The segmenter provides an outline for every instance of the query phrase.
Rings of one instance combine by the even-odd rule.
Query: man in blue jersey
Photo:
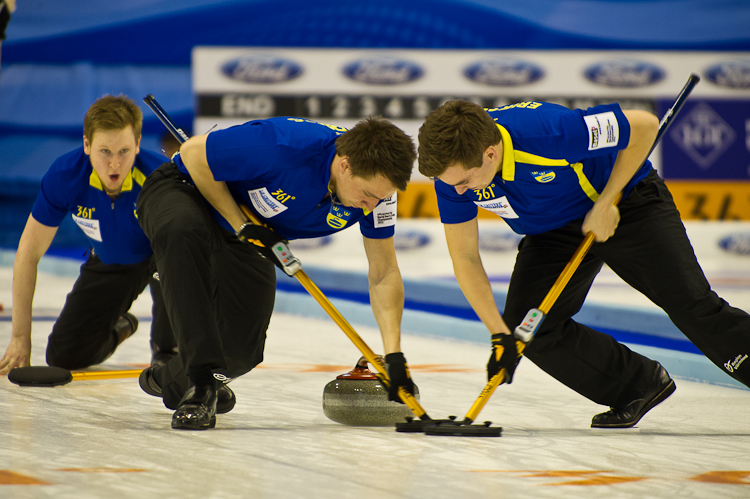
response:
[[[490,378],[505,367],[508,384],[520,357],[511,331],[520,324],[528,310],[538,307],[587,233],[592,232],[596,241],[549,312],[524,354],[547,373],[592,401],[611,407],[609,411],[594,416],[591,427],[622,428],[634,426],[646,412],[668,397],[676,387],[661,364],[636,353],[607,335],[571,320],[581,307],[594,279],[604,263],[667,312],[675,325],[715,363],[743,384],[750,385],[750,366],[726,367],[724,363],[750,352],[750,315],[727,304],[711,290],[696,259],[669,191],[648,161],[641,167],[656,137],[659,121],[650,112],[622,109],[616,104],[572,110],[550,103],[528,102],[487,110],[466,101],[450,101],[430,114],[419,131],[419,170],[435,180],[439,208],[457,280],[469,302],[492,335],[493,351],[487,366]],[[478,250],[478,206],[501,216],[515,232],[526,235],[521,241],[502,317],[497,308]],[[624,197],[617,207],[613,204],[620,191]]]
[[[91,249],[48,340],[46,357],[48,365],[72,369],[78,369],[101,363],[110,356],[121,343],[135,332],[139,322],[128,310],[133,302],[149,283],[154,302],[152,329],[152,362],[163,363],[174,355],[175,342],[161,295],[149,241],[143,233],[135,216],[135,201],[147,176],[165,160],[163,156],[140,149],[142,114],[138,106],[128,97],[107,95],[97,100],[88,110],[84,119],[83,147],[62,156],[56,160],[42,179],[41,189],[21,237],[14,263],[12,322],[12,338],[0,363],[0,374],[6,374],[11,368],[30,366],[32,315],[32,302],[36,284],[38,263],[51,244],[60,224],[69,213],[90,240]]]
[[[227,412],[234,404],[226,402],[231,393],[225,383],[250,371],[262,361],[265,338],[274,302],[276,276],[273,265],[283,266],[276,257],[248,241],[261,238],[268,248],[275,241],[324,236],[359,223],[368,260],[371,304],[382,334],[391,386],[389,397],[396,401],[399,386],[413,393],[413,385],[400,345],[400,323],[404,299],[403,285],[397,265],[393,240],[395,217],[395,190],[406,188],[416,156],[412,140],[389,121],[374,118],[362,121],[351,130],[296,118],[274,118],[246,123],[185,141],[179,154],[148,178],[138,202],[138,218],[154,250],[166,304],[178,343],[179,355],[165,366],[144,370],[139,382],[146,393],[161,397],[167,408],[173,409],[172,427],[179,429],[205,429],[215,426],[215,414]],[[244,215],[240,205],[248,207],[269,229],[258,230]]]

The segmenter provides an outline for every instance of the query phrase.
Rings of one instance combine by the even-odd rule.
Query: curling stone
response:
[[[325,386],[323,396],[323,412],[329,419],[342,424],[357,426],[393,426],[397,423],[405,421],[406,417],[414,417],[413,413],[406,405],[388,400],[388,392],[375,375],[367,367],[367,361],[362,357],[354,368],[350,372],[339,375]],[[415,384],[414,397],[419,401],[419,392]]]

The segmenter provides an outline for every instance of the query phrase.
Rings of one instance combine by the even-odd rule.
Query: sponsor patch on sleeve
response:
[[[380,228],[394,226],[396,222],[397,199],[397,195],[395,194],[389,198],[383,200],[373,211],[374,228]]]
[[[596,150],[604,148],[617,146],[619,139],[619,126],[615,113],[610,111],[608,112],[585,116],[583,117],[587,127],[589,137],[588,150]]]

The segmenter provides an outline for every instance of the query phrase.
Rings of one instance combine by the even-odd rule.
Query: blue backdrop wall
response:
[[[515,2],[495,0],[381,0],[377,2],[349,2],[322,0],[136,0],[129,2],[103,2],[99,0],[19,0],[2,45],[2,68],[0,72],[0,247],[16,245],[44,172],[56,157],[80,146],[83,114],[91,103],[104,93],[129,95],[137,101],[152,92],[185,129],[193,118],[193,100],[190,83],[190,51],[194,45],[223,45],[358,48],[525,49],[621,49],[750,51],[750,2],[743,0],[530,0]],[[144,105],[144,148],[157,149],[161,126]],[[74,245],[84,243],[79,233],[62,230],[54,245]]]

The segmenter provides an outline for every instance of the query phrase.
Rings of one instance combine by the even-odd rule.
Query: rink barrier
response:
[[[731,378],[711,362],[677,329],[664,312],[609,305],[585,304],[575,318],[579,322],[611,335],[634,351],[660,362],[673,377],[742,389],[748,388]],[[437,280],[424,280],[404,279],[405,297],[405,308],[402,320],[402,332],[441,338],[489,344],[488,332],[474,314],[456,282]],[[367,276],[363,273],[308,267],[306,272],[344,317],[351,323],[374,328],[378,327],[369,305]],[[279,271],[277,275],[277,296],[274,310],[283,313],[326,319],[326,314],[298,283]],[[495,300],[500,310],[504,307],[506,292],[494,291]],[[618,329],[611,328],[614,323]]]

